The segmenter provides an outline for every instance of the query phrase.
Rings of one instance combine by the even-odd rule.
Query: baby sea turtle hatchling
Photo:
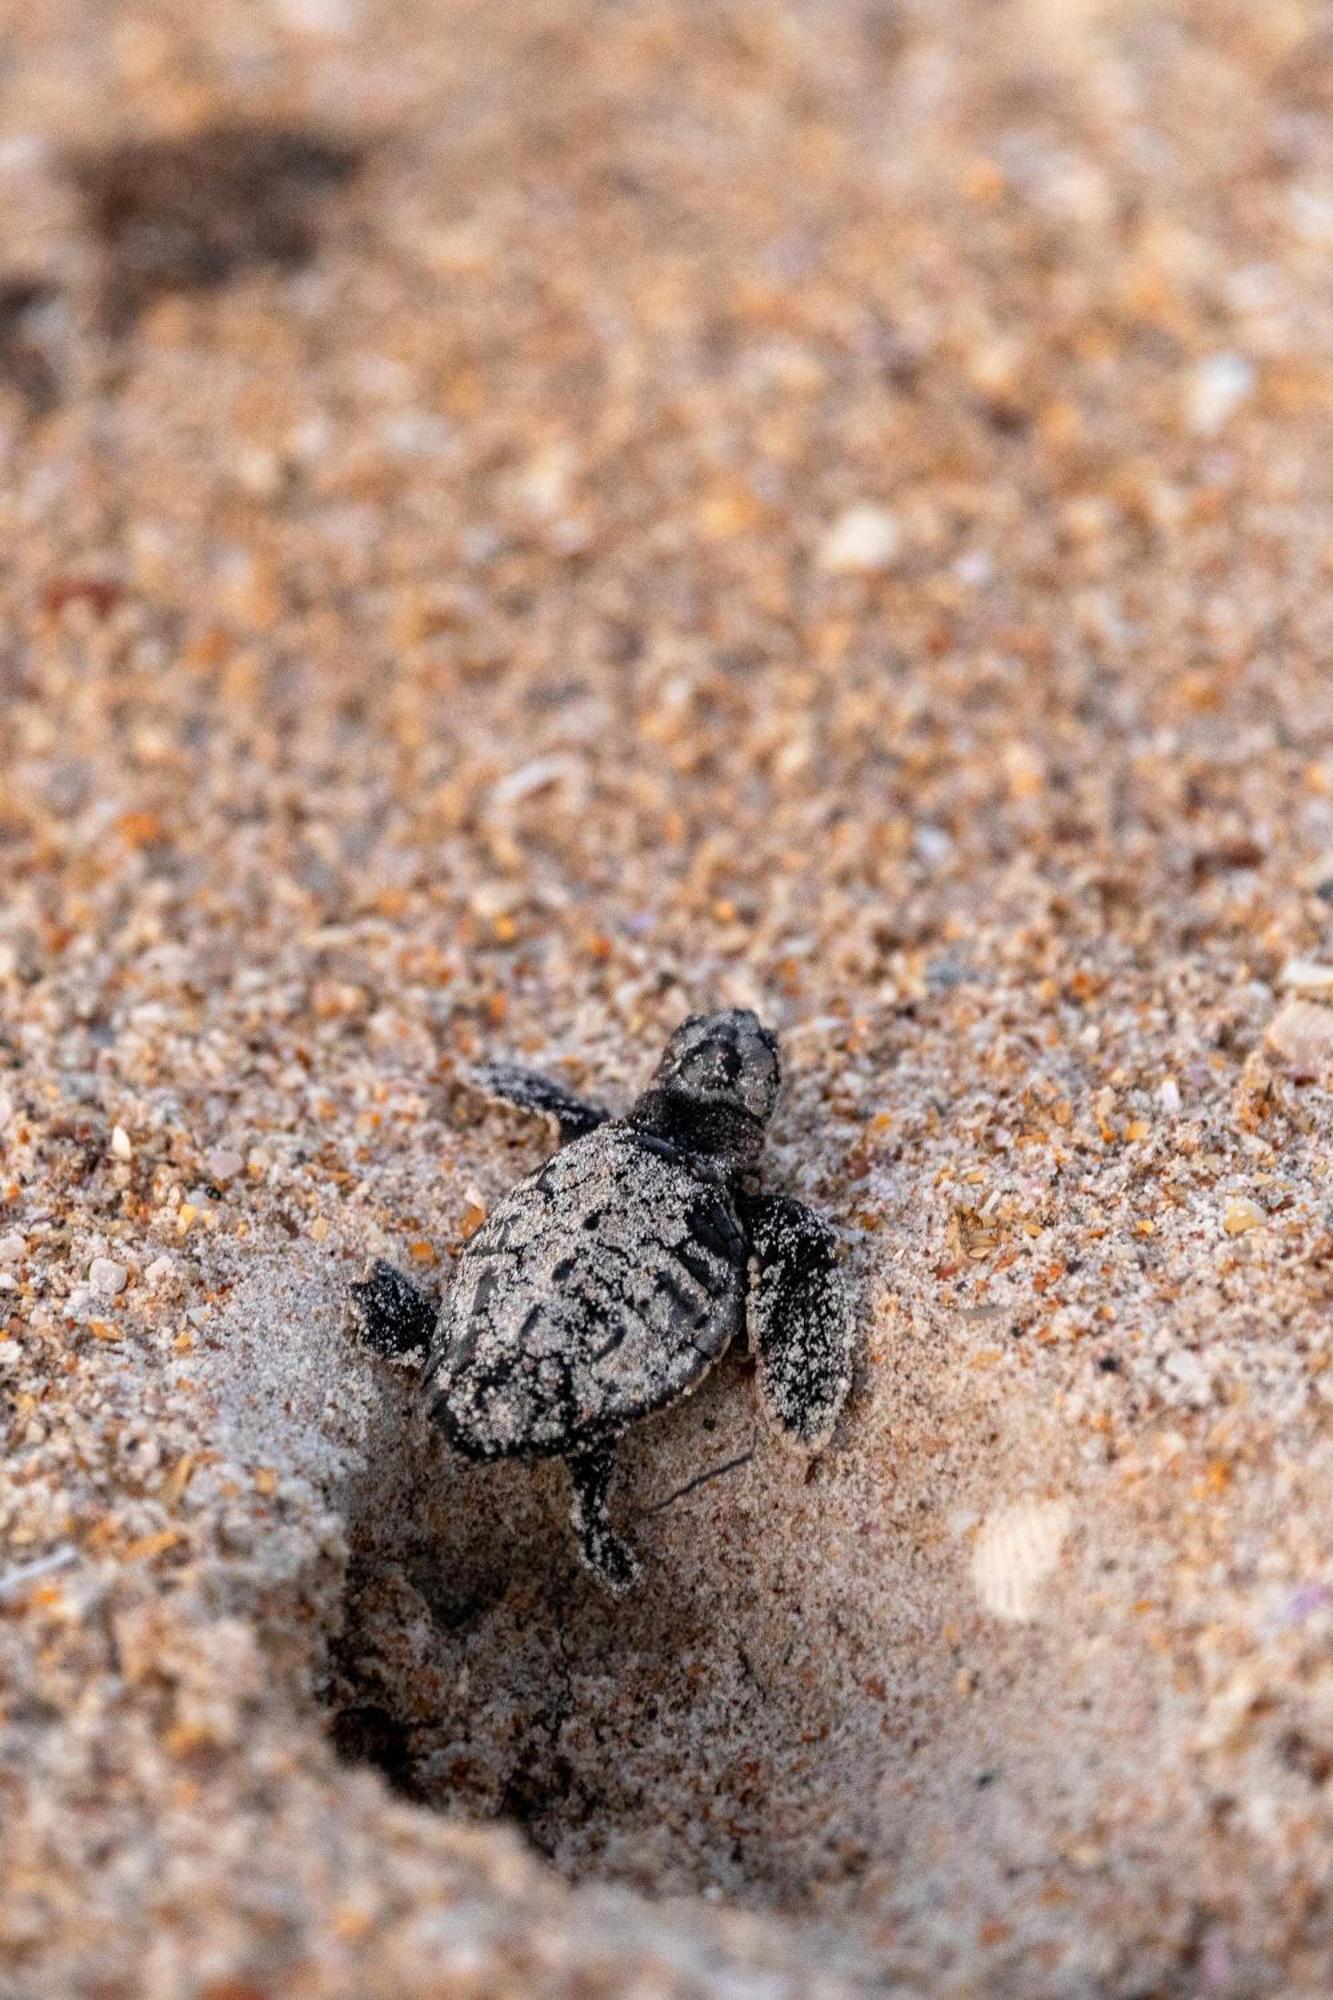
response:
[[[688,1018],[671,1037],[648,1088],[623,1119],[527,1069],[497,1064],[476,1073],[475,1081],[492,1094],[558,1122],[561,1150],[504,1197],[466,1244],[442,1304],[384,1261],[352,1288],[368,1342],[385,1354],[426,1350],[424,1385],[430,1415],[456,1450],[472,1460],[560,1455],[569,1467],[581,1558],[604,1585],[619,1593],[634,1583],[639,1563],[609,1524],[607,1502],[615,1440],[628,1426],[689,1394],[745,1326],[754,1355],[762,1404],[784,1434],[809,1451],[827,1443],[851,1382],[851,1322],[830,1228],[794,1198],[753,1192],[754,1176],[781,1081],[776,1037],[747,1009]]]

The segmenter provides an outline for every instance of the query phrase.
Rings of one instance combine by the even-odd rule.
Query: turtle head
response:
[[[653,1081],[657,1087],[705,1104],[723,1105],[740,1110],[764,1126],[771,1115],[778,1095],[780,1069],[776,1036],[749,1009],[734,1009],[713,1014],[688,1016],[667,1042]]]
[[[632,1121],[639,1129],[689,1150],[724,1158],[739,1168],[755,1162],[780,1089],[780,1067],[776,1037],[749,1009],[733,1009],[713,1014],[689,1016],[669,1039],[649,1088],[633,1109]]]

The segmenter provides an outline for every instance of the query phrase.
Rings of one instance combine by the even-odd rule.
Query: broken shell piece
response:
[[[1025,1622],[1037,1616],[1041,1587],[1057,1568],[1071,1523],[1071,1511],[1065,1502],[1029,1500],[991,1510],[983,1523],[971,1558],[971,1579],[986,1610],[996,1617],[1009,1622]]]

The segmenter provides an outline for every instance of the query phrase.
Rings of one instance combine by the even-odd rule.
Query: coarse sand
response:
[[[3,2000],[1327,2000],[1333,1975],[1333,15],[1309,0],[211,0],[5,0],[0,60],[0,1948]],[[781,1031],[787,1074],[765,1173],[836,1220],[863,1333],[854,1394],[829,1451],[807,1463],[762,1425],[742,1353],[628,1442],[612,1507],[646,1559],[643,1587],[618,1604],[577,1568],[559,1465],[466,1467],[427,1429],[409,1378],[354,1340],[345,1286],[377,1254],[442,1287],[460,1244],[552,1138],[477,1096],[469,1065],[511,1057],[624,1105],[686,1011],[752,1005]]]

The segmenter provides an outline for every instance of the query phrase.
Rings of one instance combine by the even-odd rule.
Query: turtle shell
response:
[[[726,1348],[743,1323],[748,1248],[727,1187],[669,1148],[623,1124],[608,1123],[570,1144],[506,1195],[467,1244],[441,1312],[426,1386],[431,1415],[457,1449],[473,1458],[569,1453],[608,1439],[630,1422],[685,1395]]]

